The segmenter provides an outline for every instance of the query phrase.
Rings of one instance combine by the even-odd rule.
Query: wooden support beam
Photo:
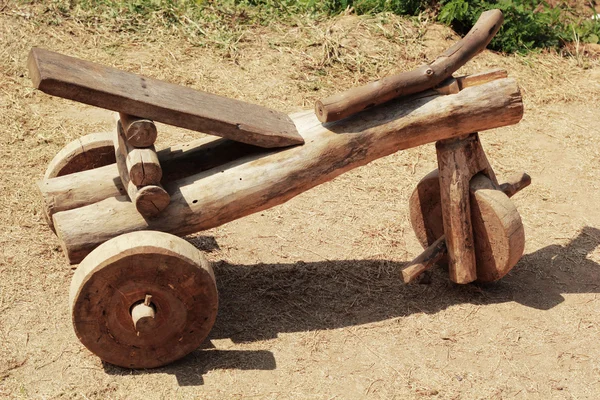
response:
[[[337,121],[395,98],[417,93],[434,87],[450,77],[457,70],[477,54],[484,50],[500,28],[503,21],[502,11],[496,9],[483,12],[476,23],[467,35],[443,53],[432,62],[416,69],[387,77],[360,87],[353,88],[316,102],[315,111],[320,121],[325,122]]]
[[[127,190],[129,198],[139,213],[146,218],[154,217],[164,210],[170,204],[170,196],[160,184],[160,176],[162,176],[162,172],[154,151],[150,149],[136,149],[127,144],[120,122],[117,122],[114,136],[115,154],[119,175],[123,185]],[[149,151],[154,157],[156,162],[151,164],[143,160],[138,164],[132,164],[130,161],[130,156],[137,153],[139,156]],[[145,179],[148,183],[137,185],[134,182],[134,178],[139,178],[136,174],[132,173],[136,165],[140,165],[142,176],[144,179],[148,174],[148,179]],[[152,170],[148,167],[148,172],[144,176],[144,168],[157,164],[160,174],[149,175]]]
[[[469,192],[469,184],[474,172],[470,166],[470,158],[471,154],[468,150],[470,140],[473,136],[457,140],[444,140],[436,143],[440,185],[440,191],[444,230],[449,257],[449,270],[450,278],[453,282],[465,284],[476,280],[476,263],[474,242],[471,219]]]
[[[184,235],[215,227],[244,216],[276,206],[313,187],[328,181],[345,172],[401,150],[479,130],[490,129],[517,123],[522,118],[523,106],[517,83],[511,79],[502,79],[464,90],[453,96],[433,95],[427,98],[405,99],[374,109],[371,113],[324,126],[311,111],[292,116],[298,129],[307,140],[305,145],[272,152],[249,155],[222,166],[166,184],[165,188],[171,195],[171,205],[153,220],[148,221],[140,217],[132,205],[118,198],[109,198],[88,206],[53,214],[55,227],[71,263],[77,263],[90,251],[101,243],[121,233],[149,229]]]
[[[143,148],[138,148],[134,147],[127,141],[122,124],[116,120],[117,132],[115,139],[114,146],[116,151],[120,152],[121,156],[125,162],[123,165],[124,170],[120,172],[120,176],[127,175],[128,179],[136,186],[159,185],[162,178],[162,169],[157,155],[154,146]],[[120,169],[122,164],[118,164]]]
[[[293,123],[287,115],[264,107],[208,93],[123,71],[38,48],[33,48],[30,53],[28,63],[31,78],[35,87],[46,93],[87,104],[209,134],[223,137],[249,144],[269,148],[304,144],[304,139],[298,133]]]
[[[134,147],[141,148],[150,147],[155,143],[157,136],[157,128],[153,120],[133,116],[123,113],[119,113],[119,117],[128,144]]]

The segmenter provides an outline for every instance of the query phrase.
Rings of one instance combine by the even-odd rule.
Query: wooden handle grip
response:
[[[483,12],[476,23],[467,35],[435,59],[431,64],[422,66],[414,70],[387,77],[377,81],[337,94],[316,102],[315,107],[315,112],[320,122],[332,122],[348,117],[356,113],[388,101],[397,97],[413,94],[436,86],[449,77],[457,70],[486,47],[499,29],[503,21],[503,13],[496,9]]]

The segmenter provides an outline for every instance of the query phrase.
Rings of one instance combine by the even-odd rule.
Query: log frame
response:
[[[483,85],[465,89],[456,95],[446,96],[434,94],[428,97],[406,98],[374,109],[367,115],[357,116],[332,124],[322,125],[311,111],[291,116],[307,143],[302,146],[246,156],[220,167],[164,184],[171,197],[171,205],[151,221],[141,218],[134,207],[118,198],[109,198],[84,207],[54,214],[54,222],[70,263],[77,263],[90,251],[101,243],[122,233],[150,229],[185,235],[218,226],[246,215],[276,206],[317,185],[326,182],[347,171],[400,150],[466,134],[473,131],[490,129],[517,123],[521,119],[523,110],[521,97],[515,81],[511,79],[501,79]]]

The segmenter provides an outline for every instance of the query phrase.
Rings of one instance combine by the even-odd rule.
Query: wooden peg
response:
[[[123,113],[119,113],[119,117],[127,141],[131,146],[139,148],[145,148],[154,145],[157,137],[157,128],[153,120],[137,117]]]
[[[121,120],[117,121],[117,140],[114,144],[115,148],[125,160],[126,173],[129,175],[129,179],[135,186],[159,185],[162,178],[162,169],[156,152],[154,146],[143,148],[137,148],[131,145],[127,140]]]

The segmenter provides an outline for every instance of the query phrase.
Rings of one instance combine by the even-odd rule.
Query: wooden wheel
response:
[[[44,178],[48,179],[96,168],[115,163],[116,161],[113,140],[113,134],[108,131],[103,133],[93,133],[84,136],[67,144],[53,159],[48,166]]]
[[[166,233],[151,231],[144,231],[125,234],[105,242],[89,254],[78,267],[72,281],[70,291],[71,314],[76,335],[85,346],[104,361],[127,368],[151,368],[165,365],[182,357],[199,347],[213,326],[218,309],[218,295],[213,272],[209,263],[194,246],[182,239]]]
[[[525,241],[524,230],[519,213],[507,195],[500,190],[484,175],[478,174],[470,181],[470,192],[471,214],[474,238],[477,269],[477,280],[481,282],[490,282],[500,279],[512,269],[523,254]],[[411,225],[421,245],[426,248],[444,234],[443,227],[438,170],[434,170],[420,181],[409,200]],[[447,264],[446,257],[437,264]]]

